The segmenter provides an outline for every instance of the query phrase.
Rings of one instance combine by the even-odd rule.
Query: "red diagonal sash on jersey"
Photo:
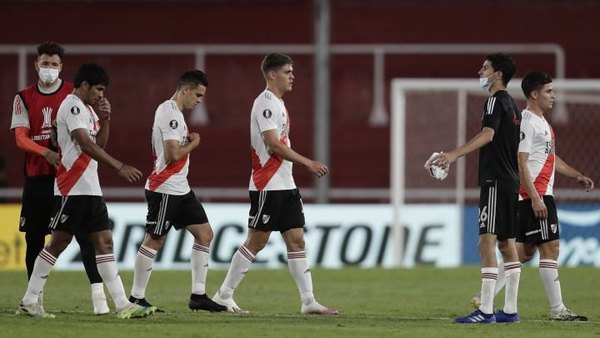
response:
[[[260,162],[260,159],[256,153],[255,149],[251,149],[251,153],[253,173],[252,175],[254,183],[256,187],[259,191],[262,191],[281,165],[283,161],[283,158],[272,154],[263,167]]]
[[[555,155],[553,154],[549,154],[540,172],[536,178],[535,178],[533,183],[536,191],[541,197],[546,193],[550,179],[552,175],[554,169]],[[524,200],[530,198],[525,189],[521,184],[520,190],[520,194]]]
[[[68,170],[61,164],[58,169],[57,172],[56,180],[58,188],[62,196],[66,196],[81,177],[87,168],[92,159],[90,156],[82,152],[75,161],[72,167]]]
[[[538,194],[543,195],[546,193],[550,179],[554,170],[555,154],[549,154],[540,173],[534,181],[534,185],[536,190]]]
[[[545,194],[548,188],[548,185],[553,174],[555,166],[555,154],[554,149],[551,149],[541,170],[537,177],[535,178],[533,183],[537,193],[541,196]],[[521,184],[520,192],[521,196],[525,199],[530,198],[525,190]],[[552,128],[550,128],[551,134],[551,139],[553,142],[555,138],[554,133]],[[554,147],[552,144],[552,148]]]
[[[166,166],[165,169],[160,172],[153,171],[150,175],[148,179],[149,179],[149,187],[150,191],[155,191],[159,186],[165,182],[172,176],[180,172],[184,168],[189,156],[189,154],[179,160]]]

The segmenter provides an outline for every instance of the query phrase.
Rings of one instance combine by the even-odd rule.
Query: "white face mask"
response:
[[[59,73],[59,69],[51,68],[39,68],[39,72],[38,72],[40,80],[45,83],[48,84],[52,83],[58,79]]]

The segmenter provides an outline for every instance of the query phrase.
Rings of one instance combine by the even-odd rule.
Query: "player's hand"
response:
[[[457,157],[451,153],[446,153],[442,152],[432,159],[431,160],[431,164],[438,166],[444,169],[449,168],[450,164],[456,161]]]
[[[324,164],[318,161],[311,161],[310,165],[307,168],[309,172],[320,178],[328,174],[329,170],[327,166]]]
[[[123,164],[119,170],[118,173],[121,177],[125,178],[129,183],[134,183],[139,181],[142,177],[142,172],[135,168],[131,166],[124,164]]]
[[[111,107],[110,103],[106,97],[101,98],[103,99],[98,100],[94,106],[94,110],[95,110],[100,120],[110,120],[111,114]]]
[[[548,217],[548,213],[547,208],[544,203],[542,198],[541,197],[535,198],[536,197],[532,198],[532,208],[537,219],[545,219]]]
[[[198,146],[200,143],[201,138],[198,133],[194,132],[193,132],[188,135],[189,143],[193,144],[194,148]]]
[[[576,178],[576,179],[579,184],[583,185],[586,191],[587,192],[588,192],[594,189],[594,182],[588,177],[581,175]]]
[[[47,162],[53,166],[57,170],[61,163],[60,161],[60,158],[58,153],[53,151],[49,149],[47,149],[44,153],[43,155]]]

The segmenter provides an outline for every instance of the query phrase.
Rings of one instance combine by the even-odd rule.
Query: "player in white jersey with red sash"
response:
[[[301,197],[292,177],[292,163],[303,165],[312,174],[321,177],[328,173],[328,168],[323,163],[309,159],[292,150],[289,136],[290,117],[282,99],[284,94],[292,90],[292,84],[294,79],[292,59],[286,55],[274,53],[268,55],[262,60],[261,69],[266,80],[267,87],[256,99],[252,108],[250,125],[252,172],[249,185],[251,205],[249,216],[249,231],[247,239],[234,255],[225,280],[213,298],[215,302],[226,306],[229,312],[248,312],[238,307],[233,298],[233,293],[245,275],[258,252],[264,248],[272,231],[280,231],[287,248],[288,267],[300,293],[302,314],[338,314],[337,310],[326,308],[317,302],[313,293],[312,278],[305,250],[304,235],[305,222]]]
[[[588,192],[594,188],[594,182],[566,163],[556,153],[554,131],[544,116],[553,108],[555,98],[551,76],[544,73],[535,71],[526,74],[522,81],[521,87],[527,99],[527,107],[522,113],[522,122],[520,128],[521,139],[518,152],[520,178],[519,203],[519,231],[517,237],[517,249],[520,262],[525,263],[532,258],[537,248],[540,254],[539,271],[550,306],[550,319],[560,321],[587,321],[587,317],[579,315],[566,308],[563,302],[557,263],[559,251],[559,225],[557,211],[553,196],[553,188],[555,172],[577,180]],[[499,292],[505,284],[503,269],[499,269],[499,274],[495,292]]]
[[[208,79],[205,73],[199,70],[191,70],[185,72],[179,79],[176,91],[172,98],[162,103],[156,110],[152,133],[152,143],[154,162],[154,169],[146,181],[145,192],[148,208],[146,223],[146,234],[135,261],[133,286],[129,300],[134,303],[155,309],[145,298],[145,293],[157,252],[162,248],[169,230],[173,227],[178,230],[186,229],[195,237],[191,252],[192,287],[188,307],[192,310],[204,310],[214,312],[226,311],[225,307],[214,302],[206,295],[205,287],[213,232],[204,209],[189,186],[187,178],[190,154],[200,144],[200,136],[196,133],[190,133],[183,116],[183,110],[193,109],[204,97],[208,84]]]
[[[23,189],[19,231],[25,232],[26,248],[25,258],[28,280],[33,272],[35,261],[44,246],[46,234],[50,234],[49,226],[54,199],[54,183],[57,169],[60,163],[56,141],[51,139],[53,132],[52,124],[55,120],[58,109],[64,98],[72,92],[74,87],[71,82],[59,78],[65,49],[53,42],[46,42],[38,46],[35,67],[40,79],[34,84],[17,93],[14,100],[11,128],[14,132],[17,146],[25,152],[25,161],[24,165],[25,181]],[[94,246],[86,233],[75,232],[75,236],[80,247],[82,261],[91,285],[93,306],[94,313],[99,315],[109,313],[101,277],[97,271]],[[38,301],[43,314],[43,293],[39,293]]]
[[[103,97],[108,81],[108,75],[105,70],[96,64],[88,63],[81,66],[75,76],[75,90],[62,101],[57,114],[57,136],[61,161],[55,181],[55,193],[56,199],[53,216],[50,226],[52,233],[50,242],[40,253],[36,260],[27,290],[19,306],[19,313],[36,317],[43,315],[36,301],[39,294],[43,290],[51,269],[60,255],[71,241],[75,231],[84,231],[88,233],[95,247],[97,268],[114,302],[118,316],[124,319],[145,317],[152,313],[152,309],[129,302],[125,294],[122,282],[117,270],[112,244],[112,234],[106,205],[103,199],[98,177],[97,168],[99,161],[117,170],[119,175],[131,183],[139,181],[142,175],[140,171],[117,160],[103,150],[108,140],[109,132],[111,108],[107,99]],[[96,114],[92,106],[97,104],[100,116]]]

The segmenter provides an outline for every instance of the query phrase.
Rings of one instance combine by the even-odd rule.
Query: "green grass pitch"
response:
[[[49,319],[22,317],[14,314],[26,286],[26,272],[0,272],[0,337],[224,337],[456,337],[600,337],[600,291],[597,286],[600,274],[596,268],[561,268],[560,275],[566,305],[575,311],[588,316],[590,321],[586,323],[552,322],[548,320],[548,305],[536,267],[523,267],[519,297],[520,324],[462,325],[453,323],[453,318],[471,313],[470,299],[480,288],[479,267],[474,266],[452,269],[422,267],[411,269],[370,269],[348,268],[333,270],[313,269],[315,293],[319,301],[327,306],[338,308],[342,313],[338,316],[305,316],[300,314],[299,297],[293,281],[287,270],[251,270],[236,293],[236,302],[252,312],[248,315],[221,313],[191,312],[187,307],[191,280],[189,271],[154,271],[147,292],[147,300],[167,311],[144,319],[120,320],[114,314],[97,317],[92,313],[89,287],[84,272],[53,271],[46,286],[45,301],[47,311],[56,314],[57,318]],[[211,297],[223,279],[226,271],[208,271],[208,292]],[[128,294],[132,283],[132,271],[123,271],[121,275]],[[503,292],[495,300],[499,307],[503,302]]]

